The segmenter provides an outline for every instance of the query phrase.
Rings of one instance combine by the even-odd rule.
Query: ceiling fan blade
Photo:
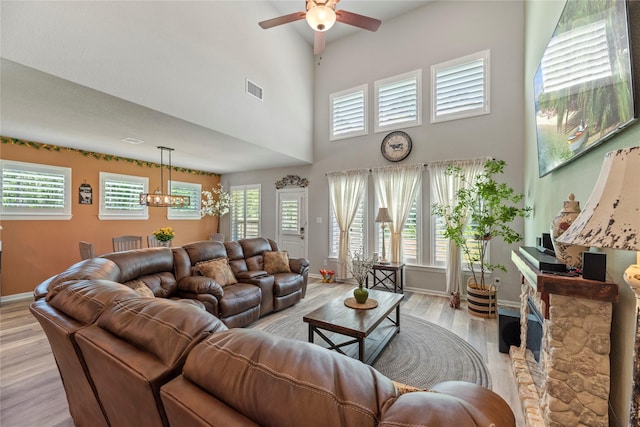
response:
[[[372,31],[376,31],[381,24],[380,20],[361,15],[343,10],[335,10],[336,16],[336,20],[343,23],[361,28]]]
[[[292,22],[299,20],[304,19],[306,15],[306,12],[297,12],[290,14],[271,19],[259,22],[260,28],[267,29],[284,24]]]
[[[314,38],[314,55],[317,55],[322,54],[325,48],[325,32],[315,31]]]

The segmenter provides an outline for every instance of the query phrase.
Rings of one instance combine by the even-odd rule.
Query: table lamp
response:
[[[386,224],[393,222],[390,216],[387,208],[379,208],[375,222],[377,223],[381,223],[382,237],[382,255],[378,263],[381,264],[391,264],[386,258],[385,243],[385,232]]]
[[[562,243],[575,244],[594,247],[638,251],[636,264],[629,267],[624,274],[624,279],[635,291],[640,292],[640,146],[612,151],[606,154],[599,177],[586,205],[574,222],[557,240]]]

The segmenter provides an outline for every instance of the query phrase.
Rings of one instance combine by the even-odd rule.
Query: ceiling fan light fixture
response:
[[[336,16],[335,12],[332,8],[327,6],[320,5],[312,7],[307,11],[306,16],[306,20],[310,27],[316,31],[324,32],[328,30],[335,24],[336,20]]]

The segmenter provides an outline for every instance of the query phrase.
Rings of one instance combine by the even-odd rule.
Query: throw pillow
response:
[[[213,279],[223,287],[237,283],[238,283],[229,265],[227,258],[219,258],[211,260],[196,263],[196,267],[202,275]]]
[[[427,389],[423,389],[412,386],[395,381],[392,380],[393,383],[397,390],[399,395],[400,395],[411,392],[428,391]]]
[[[284,251],[263,251],[264,269],[268,274],[287,273],[291,272],[289,264],[288,252]]]
[[[146,297],[154,298],[155,296],[153,292],[145,283],[145,282],[139,279],[135,279],[137,280],[133,280],[123,283],[127,286],[133,289],[137,293],[141,296]]]

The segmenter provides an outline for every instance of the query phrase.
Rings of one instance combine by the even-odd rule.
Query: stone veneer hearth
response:
[[[523,275],[521,298],[521,319],[527,319],[528,306],[526,301],[530,296],[540,312],[546,314],[543,326],[543,339],[539,365],[526,347],[527,322],[521,322],[521,337],[522,347],[511,347],[510,355],[527,426],[538,427],[555,427],[608,426],[608,402],[610,386],[610,336],[612,313],[612,301],[617,300],[617,285],[609,282],[599,282],[567,277],[542,274],[516,252],[511,258]]]

